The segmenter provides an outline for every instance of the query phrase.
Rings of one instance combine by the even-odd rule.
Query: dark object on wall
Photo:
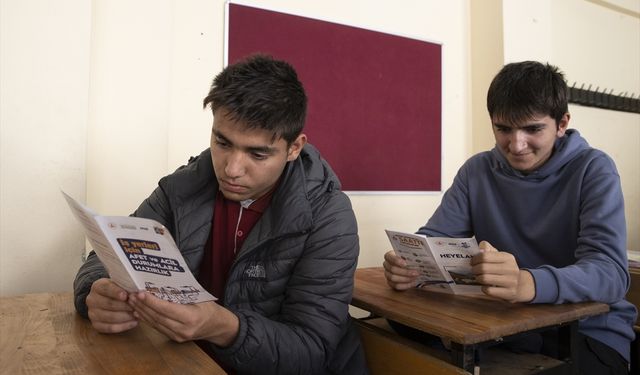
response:
[[[590,84],[587,89],[584,89],[584,84],[579,88],[575,87],[575,82],[569,89],[569,103],[612,110],[636,113],[640,113],[640,99],[633,94],[629,96],[626,92],[614,96],[612,88],[607,94],[607,89],[600,92],[599,87],[592,91]]]
[[[229,64],[255,52],[265,53],[289,62],[295,67],[309,97],[309,105],[305,131],[310,142],[318,148],[329,162],[347,191],[441,191],[441,74],[441,45],[423,41],[324,21],[230,3],[228,10],[227,36]]]

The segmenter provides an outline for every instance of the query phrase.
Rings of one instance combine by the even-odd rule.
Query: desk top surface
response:
[[[522,332],[566,323],[590,316],[607,312],[610,308],[606,304],[594,302],[555,305],[549,304],[514,304],[499,300],[479,297],[470,297],[413,289],[401,292],[393,290],[387,285],[382,267],[357,269],[352,305],[415,328],[460,344],[475,344],[504,337]]]
[[[44,293],[0,298],[0,373],[5,374],[29,373],[34,374],[56,374],[61,373],[140,374],[144,373],[163,374],[227,374],[193,342],[180,344],[172,341],[144,324],[128,332],[110,335],[98,333],[91,327],[90,323],[79,316],[73,308],[72,295],[68,293]]]

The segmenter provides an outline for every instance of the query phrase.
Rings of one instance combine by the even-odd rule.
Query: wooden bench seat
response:
[[[400,336],[392,330],[385,318],[360,319],[358,322],[364,346],[372,375],[379,374],[470,374],[455,366],[452,371],[449,361],[449,352],[428,347]],[[475,370],[477,374],[488,375],[505,375],[534,374],[543,370],[553,368],[563,362],[540,354],[526,354],[516,353],[500,348],[491,348],[485,350],[479,367]]]
[[[417,344],[396,334],[370,324],[365,320],[356,320],[360,333],[371,375],[394,375],[423,374],[446,375],[451,374],[470,375],[469,373],[443,360],[429,354]]]

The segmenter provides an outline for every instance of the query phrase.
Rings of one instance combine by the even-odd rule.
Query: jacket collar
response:
[[[255,247],[259,244],[275,238],[307,232],[313,227],[313,217],[311,205],[307,193],[306,178],[302,159],[307,155],[302,153],[297,159],[287,163],[280,183],[271,200],[270,204],[260,219],[255,225],[245,242],[239,255]]]

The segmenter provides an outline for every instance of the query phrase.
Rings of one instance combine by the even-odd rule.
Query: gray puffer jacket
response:
[[[313,146],[306,145],[298,158],[288,163],[270,205],[247,237],[231,268],[224,296],[224,306],[234,312],[240,320],[240,329],[236,341],[228,348],[213,347],[216,358],[243,374],[367,374],[364,356],[357,331],[348,313],[359,250],[356,221],[348,197],[341,191],[338,179]],[[160,180],[158,188],[140,205],[133,215],[157,220],[169,229],[192,272],[197,275],[211,228],[215,197],[218,187],[214,174],[209,150],[205,150],[186,165]],[[108,276],[96,255],[92,253],[77,274],[74,284],[76,310],[87,317],[86,297],[94,280]]]

